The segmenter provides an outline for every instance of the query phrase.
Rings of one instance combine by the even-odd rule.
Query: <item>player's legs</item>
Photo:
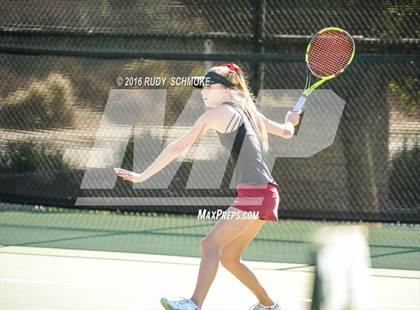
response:
[[[259,220],[250,224],[246,229],[246,230],[224,247],[220,259],[221,264],[234,275],[247,287],[252,291],[262,305],[267,306],[271,306],[274,302],[270,298],[252,271],[240,261],[241,255],[245,249],[261,229],[265,222],[264,220]]]
[[[261,220],[257,219],[220,219],[208,234],[208,235],[201,240],[201,252],[202,256],[195,290],[191,298],[201,310],[202,305],[210,287],[216,275],[221,254],[224,246],[229,243],[247,229],[252,224]],[[234,211],[240,213],[245,212],[232,207],[229,207],[228,211]]]

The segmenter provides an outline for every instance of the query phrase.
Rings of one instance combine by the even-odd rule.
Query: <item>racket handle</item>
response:
[[[300,126],[302,122],[304,116],[304,112],[303,110],[300,114],[300,119],[299,123],[295,126],[294,131],[294,135],[296,136],[298,134]]]
[[[292,108],[292,112],[300,112],[302,109],[306,101],[307,97],[308,96],[302,95],[301,95],[297,101],[293,109]],[[300,125],[301,125],[304,114],[304,112],[303,110],[300,114],[300,121],[298,125],[294,127],[294,135],[297,135],[299,131]]]
[[[301,95],[295,105],[292,111],[293,112],[300,112],[306,101],[307,97],[308,96],[302,95]]]

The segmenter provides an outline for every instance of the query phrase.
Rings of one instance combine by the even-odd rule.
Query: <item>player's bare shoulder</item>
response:
[[[238,112],[229,104],[223,104],[218,107],[210,110],[209,109],[210,116],[209,114],[209,119],[211,119],[211,128],[221,133],[225,132],[230,131],[229,127],[235,123],[238,123],[236,122],[232,122],[233,119],[239,118]]]

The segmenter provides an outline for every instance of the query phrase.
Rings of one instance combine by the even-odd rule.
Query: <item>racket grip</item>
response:
[[[295,105],[292,111],[293,112],[300,112],[306,101],[307,97],[308,96],[302,95],[301,95]]]
[[[307,96],[303,95],[301,95],[297,101],[293,109],[291,110],[294,112],[300,112],[306,102]],[[302,122],[304,114],[304,112],[303,110],[300,114],[300,121],[298,125],[294,127],[294,135],[297,135],[299,131],[300,126]]]
[[[294,131],[294,135],[296,136],[298,134],[300,126],[302,122],[304,115],[305,112],[303,110],[300,114],[300,119],[299,123],[295,126]]]

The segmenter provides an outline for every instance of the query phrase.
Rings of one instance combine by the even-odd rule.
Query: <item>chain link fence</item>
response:
[[[218,189],[185,189],[192,163],[190,159],[183,163],[168,189],[153,189],[134,190],[127,184],[118,181],[114,189],[82,189],[81,185],[110,90],[115,89],[117,76],[156,76],[165,77],[202,75],[211,65],[231,61],[239,62],[248,74],[254,92],[264,89],[302,89],[305,76],[304,51],[310,37],[322,27],[341,26],[354,36],[356,44],[356,58],[346,73],[326,85],[347,102],[333,145],[310,158],[277,158],[272,173],[280,185],[280,217],[351,220],[420,222],[420,173],[419,68],[418,45],[420,40],[419,1],[130,1],[103,0],[93,3],[77,1],[0,1],[0,70],[2,78],[0,85],[0,200],[24,203],[46,203],[73,208],[77,197],[144,196],[224,196],[233,194],[225,183]],[[188,87],[167,87],[165,125],[169,127],[175,123],[192,92]],[[128,210],[196,213],[198,209],[190,206],[126,206]],[[132,168],[133,138],[128,145],[123,164],[123,168]],[[208,136],[205,142],[211,150],[218,141]],[[97,166],[113,164],[97,156]],[[194,160],[212,160],[211,156],[203,156]],[[292,101],[281,104],[294,105]]]

